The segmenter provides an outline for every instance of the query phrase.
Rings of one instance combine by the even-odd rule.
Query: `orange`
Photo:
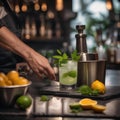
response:
[[[2,72],[0,72],[0,76],[4,78],[5,79],[8,77]]]
[[[17,81],[16,80],[15,85],[24,85],[29,83],[29,80],[23,77],[19,77]]]
[[[96,105],[97,103],[97,101],[95,100],[93,100],[89,98],[83,98],[85,99],[81,99],[79,102],[79,104],[83,107],[81,108],[87,109],[91,109],[92,107],[92,105]]]
[[[7,80],[6,82],[5,80],[6,85],[11,86],[9,85],[13,85],[11,80]]]
[[[106,108],[106,106],[97,104],[96,105],[92,105],[92,110],[94,110],[96,112],[103,112]]]
[[[17,83],[16,82],[19,78],[19,73],[17,71],[13,70],[7,73],[7,75],[8,79],[12,81],[13,84]]]
[[[0,76],[0,86],[6,86],[6,84],[4,78]]]
[[[2,72],[0,72],[0,76],[3,77],[4,81],[5,81],[6,85],[12,85],[12,82],[7,78],[9,77],[5,76],[7,75]]]
[[[104,84],[105,83],[100,82],[102,81],[96,80],[91,84],[91,88],[94,90],[98,90],[100,94],[101,93],[104,94],[106,90],[106,88]]]

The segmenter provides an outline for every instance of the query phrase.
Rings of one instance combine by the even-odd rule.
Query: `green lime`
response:
[[[66,78],[62,78],[60,79],[60,83],[64,85],[73,85],[77,82],[75,78],[68,76]]]
[[[16,101],[16,105],[22,109],[27,109],[29,106],[30,108],[30,106],[32,103],[32,98],[31,100],[30,96],[26,95],[21,95],[23,96],[18,97]]]
[[[72,113],[77,113],[82,111],[83,110],[80,104],[76,102],[69,105],[69,106],[71,110]]]
[[[49,97],[45,95],[42,95],[40,98],[41,101],[48,101],[49,99]]]
[[[68,106],[72,109],[78,109],[82,106],[80,104],[76,102],[77,103],[73,103]]]
[[[65,73],[64,73],[62,77],[64,78],[69,76],[75,78],[77,76],[77,72],[73,70]]]

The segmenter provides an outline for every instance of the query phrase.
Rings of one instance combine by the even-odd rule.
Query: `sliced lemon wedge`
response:
[[[85,99],[81,99],[79,102],[79,103],[82,107],[84,109],[91,109],[93,105],[96,105],[97,103],[97,101],[95,100],[93,100],[89,98],[83,98]]]
[[[106,108],[106,106],[97,104],[96,105],[92,105],[92,110],[96,112],[103,112]]]

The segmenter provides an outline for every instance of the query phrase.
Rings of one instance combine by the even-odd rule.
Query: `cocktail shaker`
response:
[[[84,29],[85,29],[85,25],[77,25],[76,28],[78,32],[79,33],[75,35],[76,41],[76,47],[77,51],[80,56],[80,60],[78,62],[78,71],[77,86],[84,85],[91,85],[92,82],[97,79],[98,80],[99,80],[104,83],[105,83],[105,73],[106,61],[104,60],[99,60],[98,57],[98,53],[88,53],[87,49],[86,38],[86,34],[83,33]]]

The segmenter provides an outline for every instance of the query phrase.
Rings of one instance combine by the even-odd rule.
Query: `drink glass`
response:
[[[67,63],[60,64],[62,65],[60,66],[59,67],[59,78],[60,88],[67,89],[74,89],[76,87],[77,79],[77,61],[69,60],[68,59]]]

